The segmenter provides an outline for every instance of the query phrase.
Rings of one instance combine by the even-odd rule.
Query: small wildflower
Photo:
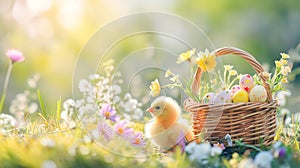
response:
[[[185,143],[185,136],[183,131],[180,131],[180,133],[177,139],[177,143],[178,145],[181,149],[181,153],[184,153],[186,144]]]
[[[238,168],[256,168],[256,166],[254,162],[251,158],[246,158],[248,159],[244,159],[238,164]]]
[[[118,133],[118,134],[123,136],[128,137],[132,136],[133,132],[133,129],[128,127],[128,125],[127,127],[128,123],[126,120],[122,120],[118,122],[117,122],[114,127],[116,133]]]
[[[270,78],[271,74],[265,71],[263,73],[262,71],[262,76],[263,76],[268,79]]]
[[[100,122],[97,127],[97,128],[99,132],[100,136],[104,136],[104,137],[107,141],[111,139],[113,137],[114,133],[113,129],[111,125],[104,121],[105,122]]]
[[[201,69],[201,70],[205,72],[208,71],[213,70],[215,67],[216,66],[215,55],[212,55],[206,48],[205,52],[200,52],[199,55],[200,55],[196,60],[196,62]]]
[[[224,69],[227,71],[231,70],[233,67],[234,66],[228,65],[224,65]]]
[[[80,92],[86,92],[90,91],[92,87],[91,83],[90,83],[86,80],[84,79],[79,82],[79,87],[78,85]]]
[[[229,70],[229,74],[232,76],[237,75],[237,71],[235,70]]]
[[[237,167],[238,165],[238,160],[236,158],[232,158],[229,162],[229,163],[231,166],[232,167]]]
[[[151,89],[150,94],[151,96],[155,97],[159,95],[160,93],[161,87],[158,80],[159,79],[155,79],[155,80],[151,82],[151,84],[149,88]]]
[[[271,161],[273,160],[273,156],[271,152],[267,151],[262,151],[258,153],[255,158],[254,161],[258,166],[258,167],[271,168]]]
[[[63,105],[64,109],[70,109],[75,107],[75,101],[72,99],[67,99],[64,103]]]
[[[223,150],[225,149],[225,147],[223,143],[219,143],[215,144],[212,146],[217,147]]]
[[[287,54],[285,53],[280,53],[280,54],[283,59],[287,59],[291,57]]]
[[[274,153],[274,157],[277,158],[284,158],[285,157],[287,152],[285,147],[281,147],[277,149]]]
[[[288,63],[288,61],[283,59],[280,60],[280,61],[282,65],[287,65]]]
[[[275,61],[275,64],[277,68],[279,68],[283,66],[282,62],[279,61]]]
[[[107,119],[112,120],[110,121],[116,122],[116,120],[118,117],[116,114],[116,110],[111,106],[108,104],[103,104],[101,109],[100,111],[101,115]]]
[[[98,74],[93,74],[89,76],[89,79],[92,80],[96,80],[100,78],[100,75]]]
[[[57,168],[57,166],[55,162],[51,160],[46,160],[45,162],[44,160],[41,166],[41,168]]]
[[[142,133],[140,132],[134,132],[133,134],[132,141],[131,141],[134,146],[142,147],[146,145],[146,142],[144,138],[143,137]]]
[[[192,152],[189,158],[192,161],[197,160],[198,163],[203,164],[207,164],[208,162],[209,156],[211,153],[211,145],[208,143],[201,143],[203,144],[196,145],[194,151],[195,152]],[[199,152],[200,151],[202,152]]]
[[[174,75],[171,79],[170,77],[170,81],[174,82],[178,82],[179,80],[179,76],[178,75]]]
[[[190,50],[184,53],[181,53],[177,59],[176,63],[179,64],[191,58],[191,55],[192,57],[195,53],[195,49],[191,50]]]
[[[286,66],[282,67],[282,68],[280,73],[285,76],[287,76],[291,71],[290,67],[289,66]]]
[[[214,147],[211,148],[211,156],[218,156],[222,153],[222,149],[219,147],[214,146]]]
[[[281,81],[283,83],[288,83],[288,81],[287,77],[283,77]]]
[[[185,151],[190,154],[194,152],[197,145],[198,144],[194,141],[190,143],[185,147]]]
[[[168,69],[165,73],[165,77],[170,77],[168,76],[172,75],[172,72]]]
[[[239,156],[239,154],[235,152],[232,154],[232,158],[237,159]]]
[[[55,147],[55,141],[51,140],[53,139],[47,138],[44,138],[40,139],[40,142],[42,146],[51,148]]]
[[[23,59],[25,59],[23,55],[20,51],[12,49],[11,50],[7,50],[6,55],[12,62],[13,63],[17,62],[21,62],[25,60]]]

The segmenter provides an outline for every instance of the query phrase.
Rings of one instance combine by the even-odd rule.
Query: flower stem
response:
[[[3,91],[0,104],[0,113],[1,115],[4,104],[6,96],[6,94],[8,83],[10,76],[12,70],[13,64],[14,63],[10,62],[6,75],[3,88]]]
[[[229,84],[228,89],[232,88],[231,87],[238,78],[237,76],[233,81]]]

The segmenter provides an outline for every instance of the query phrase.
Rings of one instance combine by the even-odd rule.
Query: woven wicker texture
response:
[[[202,133],[205,139],[215,143],[224,138],[226,134],[230,134],[233,141],[242,139],[244,143],[252,145],[258,145],[262,141],[264,145],[270,145],[273,141],[275,135],[276,125],[276,113],[277,103],[272,100],[272,94],[269,86],[266,82],[266,78],[261,75],[264,70],[259,62],[250,54],[240,49],[231,47],[224,47],[211,52],[216,56],[221,56],[231,54],[239,56],[246,60],[253,68],[261,78],[267,91],[268,98],[267,102],[261,103],[257,102],[239,103],[209,104],[204,104],[196,102],[191,99],[187,99],[184,103],[185,109],[193,114],[193,130],[195,135]],[[192,90],[194,94],[198,94],[200,79],[201,81],[202,72],[200,68],[196,72],[192,86]]]

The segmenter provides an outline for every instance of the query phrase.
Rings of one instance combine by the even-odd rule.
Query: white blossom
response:
[[[50,148],[55,147],[55,143],[52,139],[48,138],[44,138],[40,139],[40,141],[41,145],[47,147],[52,147]]]
[[[248,159],[244,159],[238,164],[238,168],[256,168],[257,167],[251,158],[246,158]]]
[[[79,83],[79,87],[78,85],[80,92],[89,92],[90,91],[92,87],[91,83],[84,79],[82,79]]]
[[[271,163],[273,159],[273,156],[271,152],[269,151],[262,151],[258,153],[255,158],[254,161],[257,166],[263,168],[271,168]]]
[[[221,154],[222,153],[222,149],[219,147],[212,147],[211,150],[211,156],[217,156]]]

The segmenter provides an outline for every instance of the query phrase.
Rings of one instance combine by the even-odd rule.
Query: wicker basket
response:
[[[266,78],[262,75],[261,75],[264,70],[259,62],[250,54],[240,49],[229,47],[217,49],[212,53],[216,56],[221,56],[231,54],[239,56],[246,60],[255,70],[262,80],[265,88],[266,88],[268,97],[267,102],[260,103],[256,102],[238,103],[210,104],[197,103],[190,98],[184,101],[185,109],[193,114],[193,131],[196,136],[202,133],[203,137],[210,142],[215,143],[224,138],[226,134],[230,134],[233,142],[236,140],[242,139],[244,143],[257,146],[261,141],[264,145],[269,146],[273,142],[276,128],[276,112],[277,104],[275,100],[273,102],[270,87],[266,82]],[[203,72],[198,68],[193,80],[192,89],[193,93],[198,93],[200,80]]]

